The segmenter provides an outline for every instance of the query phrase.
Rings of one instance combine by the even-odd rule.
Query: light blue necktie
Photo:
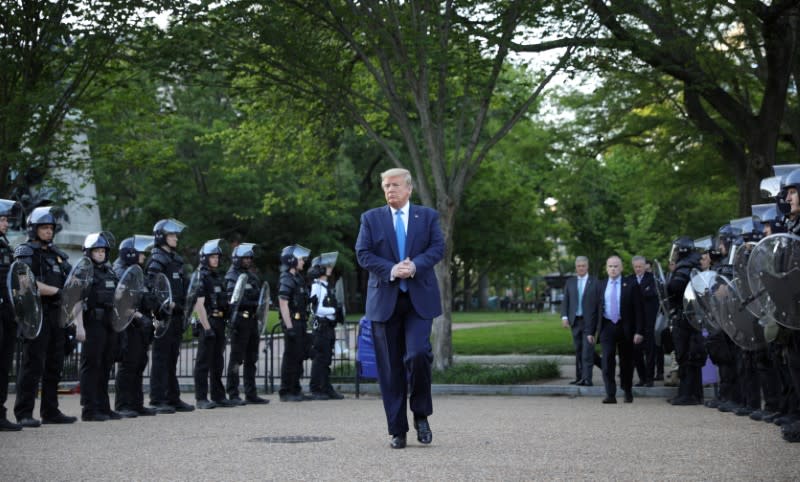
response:
[[[406,234],[402,216],[402,210],[398,210],[396,213],[396,219],[395,226],[399,256],[401,261],[405,259],[405,248]],[[400,287],[401,291],[406,292],[407,290],[407,279],[400,279]]]
[[[582,301],[583,293],[584,289],[583,282],[579,277],[577,281],[578,287],[578,299],[577,303],[576,316],[582,316]]]
[[[618,280],[612,280],[611,283],[612,283],[610,295],[610,301],[609,312],[610,320],[615,324],[618,322],[619,318],[618,296],[617,285]]]

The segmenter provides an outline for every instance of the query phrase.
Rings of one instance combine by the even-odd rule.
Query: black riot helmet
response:
[[[119,246],[119,255],[125,265],[130,266],[138,263],[139,254],[145,254],[148,249],[152,248],[154,241],[154,236],[136,234],[132,237],[127,238],[122,241]]]
[[[179,235],[186,227],[186,225],[175,219],[169,218],[171,219],[163,219],[158,221],[153,228],[154,242],[156,246],[164,246],[166,243],[166,238],[168,234],[174,234]]]
[[[306,258],[310,255],[310,250],[297,244],[287,246],[282,250],[280,255],[281,271],[285,271],[292,268],[296,268],[298,264],[298,260],[302,258]]]
[[[694,251],[694,243],[693,239],[687,236],[681,236],[673,241],[669,259],[673,262],[677,262],[679,260],[684,258]]]
[[[33,241],[37,239],[37,228],[41,225],[53,225],[54,235],[61,231],[62,225],[60,222],[65,216],[63,209],[57,206],[42,206],[34,209],[29,215],[26,222],[26,229],[29,240]]]
[[[223,252],[221,244],[223,243],[223,239],[216,239],[205,242],[199,251],[199,256],[200,264],[205,267],[208,267],[208,260],[210,256],[214,255],[218,255],[221,257]]]
[[[88,234],[85,239],[82,248],[84,255],[94,261],[91,257],[91,250],[99,248],[103,248],[106,254],[104,262],[108,261],[111,249],[115,246],[115,239],[113,234],[107,231],[97,232]]]
[[[783,232],[786,232],[786,228],[783,215],[779,214],[776,203],[769,203],[765,204],[751,205],[752,215],[765,225],[769,225],[772,234]]]
[[[9,224],[13,225],[18,219],[21,211],[21,207],[19,203],[15,201],[11,200],[4,199],[0,199],[0,217],[6,217],[9,223]]]
[[[338,256],[338,252],[326,252],[314,258],[311,263],[311,267],[309,271],[309,276],[313,279],[318,278],[326,273],[327,268],[335,266]]]
[[[742,229],[731,224],[725,224],[719,228],[717,235],[717,242],[715,243],[724,256],[729,256],[733,247],[736,246],[741,245],[743,241],[742,236]]]
[[[237,269],[241,267],[241,262],[242,258],[253,258],[256,245],[253,243],[241,243],[233,249],[232,254],[232,260],[233,266]]]
[[[777,200],[777,206],[781,213],[788,216],[791,212],[791,206],[787,198],[788,190],[793,187],[800,195],[800,169],[795,169],[790,172],[781,178],[781,186],[780,193]]]

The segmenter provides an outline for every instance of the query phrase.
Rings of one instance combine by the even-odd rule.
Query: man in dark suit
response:
[[[644,322],[643,308],[639,287],[634,280],[622,278],[622,260],[615,255],[608,258],[606,265],[608,278],[599,282],[598,295],[603,298],[599,305],[597,320],[599,326],[590,326],[587,338],[590,344],[595,342],[594,334],[599,332],[599,341],[602,346],[602,370],[606,393],[603,403],[616,403],[616,355],[618,350],[620,363],[620,384],[625,394],[625,403],[633,402],[632,382],[633,370],[633,345],[643,342]]]
[[[634,346],[635,367],[640,381],[635,386],[643,386],[652,387],[655,373],[657,368],[656,358],[661,352],[661,372],[663,378],[663,354],[655,342],[655,323],[659,308],[659,304],[654,275],[646,269],[646,259],[642,256],[633,256],[632,263],[634,274],[631,278],[639,287],[643,308],[644,322],[643,343]]]
[[[369,274],[365,317],[372,321],[372,331],[380,385],[392,448],[404,448],[409,427],[407,417],[407,399],[414,416],[414,425],[419,443],[428,444],[432,442],[432,433],[427,418],[432,412],[431,385],[431,364],[433,359],[430,338],[433,318],[442,314],[440,295],[434,267],[444,256],[444,242],[437,211],[408,202],[413,188],[410,172],[404,169],[391,169],[381,174],[383,191],[388,205],[362,213],[356,248],[357,261]]]
[[[589,262],[586,256],[577,256],[575,262],[576,276],[568,279],[564,289],[564,296],[561,307],[562,323],[565,329],[570,327],[576,354],[576,379],[569,384],[584,386],[592,386],[592,374],[594,363],[600,364],[600,358],[596,353],[593,344],[587,343],[585,327],[596,323],[598,297],[596,292],[597,282],[596,278],[588,274]]]

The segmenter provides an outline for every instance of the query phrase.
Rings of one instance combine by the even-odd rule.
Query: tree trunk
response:
[[[452,285],[450,271],[453,247],[452,237],[454,222],[454,213],[451,207],[439,209],[441,226],[445,243],[445,250],[443,260],[435,266],[441,297],[442,309],[442,315],[433,320],[433,368],[437,370],[444,370],[452,365],[452,296]]]

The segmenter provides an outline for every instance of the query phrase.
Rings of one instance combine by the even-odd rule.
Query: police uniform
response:
[[[221,380],[224,365],[225,335],[225,324],[226,312],[228,304],[224,287],[224,278],[215,270],[203,265],[200,270],[200,276],[201,284],[197,294],[198,298],[204,297],[204,305],[211,330],[200,330],[198,347],[194,372],[195,392],[195,397],[198,402],[207,400],[209,393],[209,380],[210,382],[210,397],[217,405],[226,406],[232,406],[226,399],[224,387]]]
[[[161,337],[154,340],[152,346],[152,362],[150,380],[150,404],[157,407],[171,406],[180,411],[192,411],[193,407],[180,400],[180,391],[177,378],[177,365],[183,331],[183,324],[184,308],[187,286],[183,270],[184,262],[182,257],[173,251],[168,251],[160,247],[154,247],[147,262],[145,271],[150,280],[159,273],[163,273],[169,281],[175,306],[170,316],[170,321],[165,334]]]
[[[82,417],[82,421],[101,421],[110,418],[119,418],[119,415],[111,411],[108,393],[110,373],[114,360],[117,336],[112,327],[112,318],[114,314],[113,300],[118,278],[108,262],[97,263],[93,260],[93,268],[92,280],[84,303],[83,320],[86,338],[82,345],[80,364],[80,376]]]
[[[670,401],[674,405],[695,405],[702,402],[703,396],[701,370],[706,358],[702,334],[691,326],[683,312],[682,301],[685,288],[690,279],[691,269],[699,267],[699,255],[695,252],[690,252],[677,261],[675,269],[667,285],[667,293],[670,300],[672,331],[672,338],[678,364],[680,382],[678,396]]]
[[[304,278],[301,274],[287,270],[281,273],[279,280],[279,298],[288,301],[291,320],[293,327],[289,331],[284,323],[283,326],[285,334],[281,370],[281,382],[279,393],[282,400],[287,399],[296,400],[303,397],[300,381],[303,371],[303,363],[307,350],[307,310],[309,297]]]
[[[330,383],[330,368],[335,342],[335,328],[337,321],[337,300],[329,288],[328,281],[321,279],[315,279],[312,285],[310,294],[314,316],[312,323],[312,351],[313,355],[311,371],[310,388],[314,399],[326,400],[332,398],[339,399],[343,398],[333,387]]]
[[[41,379],[41,399],[40,414],[44,423],[72,423],[76,418],[63,415],[59,410],[57,389],[62,376],[67,338],[66,330],[59,325],[60,309],[60,291],[57,295],[41,297],[43,314],[43,320],[40,334],[32,340],[23,340],[21,363],[17,384],[17,395],[14,408],[16,418],[25,426],[38,426],[38,421],[32,418],[37,390]],[[15,248],[15,258],[28,264],[37,280],[57,288],[62,288],[71,269],[67,254],[51,244],[44,244],[29,235],[30,240]]]
[[[141,301],[138,310],[143,316],[134,318],[126,328],[119,335],[119,362],[117,366],[115,382],[115,410],[124,416],[131,417],[139,415],[155,415],[155,410],[144,406],[143,385],[143,374],[148,362],[148,349],[153,339],[154,331],[152,319],[153,313],[158,307],[152,293],[146,292]],[[138,263],[138,253],[131,249],[131,256],[124,256],[122,246],[120,256],[114,263],[113,268],[117,278],[121,279],[124,273],[129,267]]]
[[[241,401],[239,394],[239,367],[243,365],[243,374],[242,378],[245,398],[248,403],[263,404],[269,401],[258,396],[255,378],[259,351],[260,337],[256,315],[259,301],[261,282],[257,275],[248,269],[244,269],[234,261],[225,276],[226,294],[229,300],[240,276],[244,274],[247,278],[245,289],[236,311],[236,318],[230,320],[231,326],[231,346],[227,374],[226,392],[232,401]]]
[[[17,327],[11,302],[8,298],[8,293],[6,281],[8,272],[13,259],[13,252],[5,235],[0,232],[0,430],[19,430],[21,427],[8,421],[6,417],[6,410],[5,403],[7,399],[8,387],[8,376],[11,369],[17,338]]]

